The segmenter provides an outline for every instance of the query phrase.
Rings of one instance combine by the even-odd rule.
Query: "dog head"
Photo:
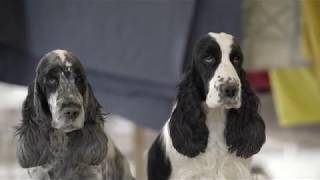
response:
[[[223,106],[228,109],[233,108],[239,108],[241,105],[241,82],[239,74],[241,68],[242,62],[242,55],[240,47],[231,35],[224,33],[213,33],[211,32],[199,40],[194,49],[193,56],[193,70],[198,74],[199,78],[200,87],[204,89],[199,90],[204,93],[203,94],[206,103],[208,107],[213,108],[219,106]]]
[[[45,112],[51,117],[51,127],[66,132],[70,132],[82,128],[85,122],[85,113],[84,109],[86,109],[88,105],[89,94],[90,88],[87,81],[83,67],[78,58],[71,53],[64,50],[55,50],[46,54],[40,61],[37,67],[34,90],[39,97],[35,97],[40,99],[40,105]]]
[[[230,152],[237,151],[237,156],[249,157],[259,151],[265,139],[265,135],[264,124],[258,112],[259,102],[258,98],[246,78],[245,72],[242,67],[243,57],[240,47],[231,35],[224,33],[209,33],[196,42],[193,52],[192,62],[186,72],[183,80],[179,84],[177,100],[177,104],[172,114],[170,122],[170,135],[172,139],[173,145],[177,151],[189,157],[193,157],[206,150],[209,134],[209,130],[206,124],[207,116],[207,108],[216,108],[221,107],[225,109],[226,117],[226,127],[224,131],[228,147]]]

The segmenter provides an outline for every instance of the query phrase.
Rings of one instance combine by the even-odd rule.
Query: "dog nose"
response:
[[[80,109],[77,107],[67,107],[65,108],[64,108],[63,112],[66,118],[67,117],[69,119],[75,120],[73,119],[75,119],[79,116],[80,112]]]
[[[234,98],[236,97],[238,93],[238,89],[237,85],[233,84],[229,84],[231,85],[226,85],[224,89],[223,90],[223,95],[228,98]]]

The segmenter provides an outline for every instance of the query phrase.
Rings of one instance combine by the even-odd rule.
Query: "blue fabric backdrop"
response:
[[[51,50],[59,48],[70,50],[78,56],[85,66],[91,83],[98,99],[107,111],[121,115],[142,125],[153,128],[159,129],[168,118],[176,92],[176,86],[180,78],[184,67],[190,60],[192,45],[200,36],[210,31],[225,31],[240,36],[240,9],[241,1],[227,0],[97,0],[34,0],[30,1],[10,0],[1,0],[0,5],[0,22],[2,26],[0,30],[0,80],[8,82],[26,85],[32,81],[36,64],[42,55]]]

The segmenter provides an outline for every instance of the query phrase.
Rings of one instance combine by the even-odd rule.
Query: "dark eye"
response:
[[[56,86],[58,83],[58,78],[56,77],[50,77],[47,79],[47,83],[51,86]]]
[[[240,64],[240,60],[241,62],[240,57],[241,56],[234,56],[232,59],[232,63],[237,65]]]
[[[210,64],[214,62],[215,60],[215,58],[211,56],[206,57],[204,58],[204,62]]]

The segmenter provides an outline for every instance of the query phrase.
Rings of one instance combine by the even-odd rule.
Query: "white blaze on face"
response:
[[[49,106],[52,116],[52,127],[56,128],[60,128],[64,125],[63,124],[60,120],[59,122],[59,109],[57,101],[58,101],[57,99],[58,95],[56,91],[55,93],[51,94],[49,97],[48,103],[49,101]]]
[[[72,64],[73,63],[69,62],[66,58],[66,54],[69,53],[65,50],[62,50],[58,49],[53,51],[59,58],[64,64],[66,67],[67,71],[69,71],[70,73]]]
[[[224,83],[229,79],[230,80],[238,83],[239,85],[239,90],[241,85],[239,77],[235,69],[230,60],[231,45],[233,44],[233,36],[230,35],[225,33],[214,33],[210,32],[209,34],[219,45],[221,52],[221,61],[216,70],[213,77],[212,78],[209,82],[209,86],[206,102],[207,105],[212,108],[219,106],[223,104],[219,90],[220,85]],[[235,101],[237,101],[233,108],[239,108],[241,104],[240,90],[239,91]]]
[[[65,50],[58,49],[53,51],[57,56],[58,56],[62,63],[64,63],[64,67],[65,66],[67,71],[70,72],[71,72],[72,63],[66,58],[66,55],[69,53]]]
[[[65,50],[58,49],[53,51],[59,58],[63,63],[66,59],[66,57],[67,51]]]
[[[65,64],[65,66],[69,68],[70,67],[73,65],[71,63],[67,61]]]
[[[71,72],[71,69],[72,63],[68,61],[65,61],[65,65],[68,72]]]

